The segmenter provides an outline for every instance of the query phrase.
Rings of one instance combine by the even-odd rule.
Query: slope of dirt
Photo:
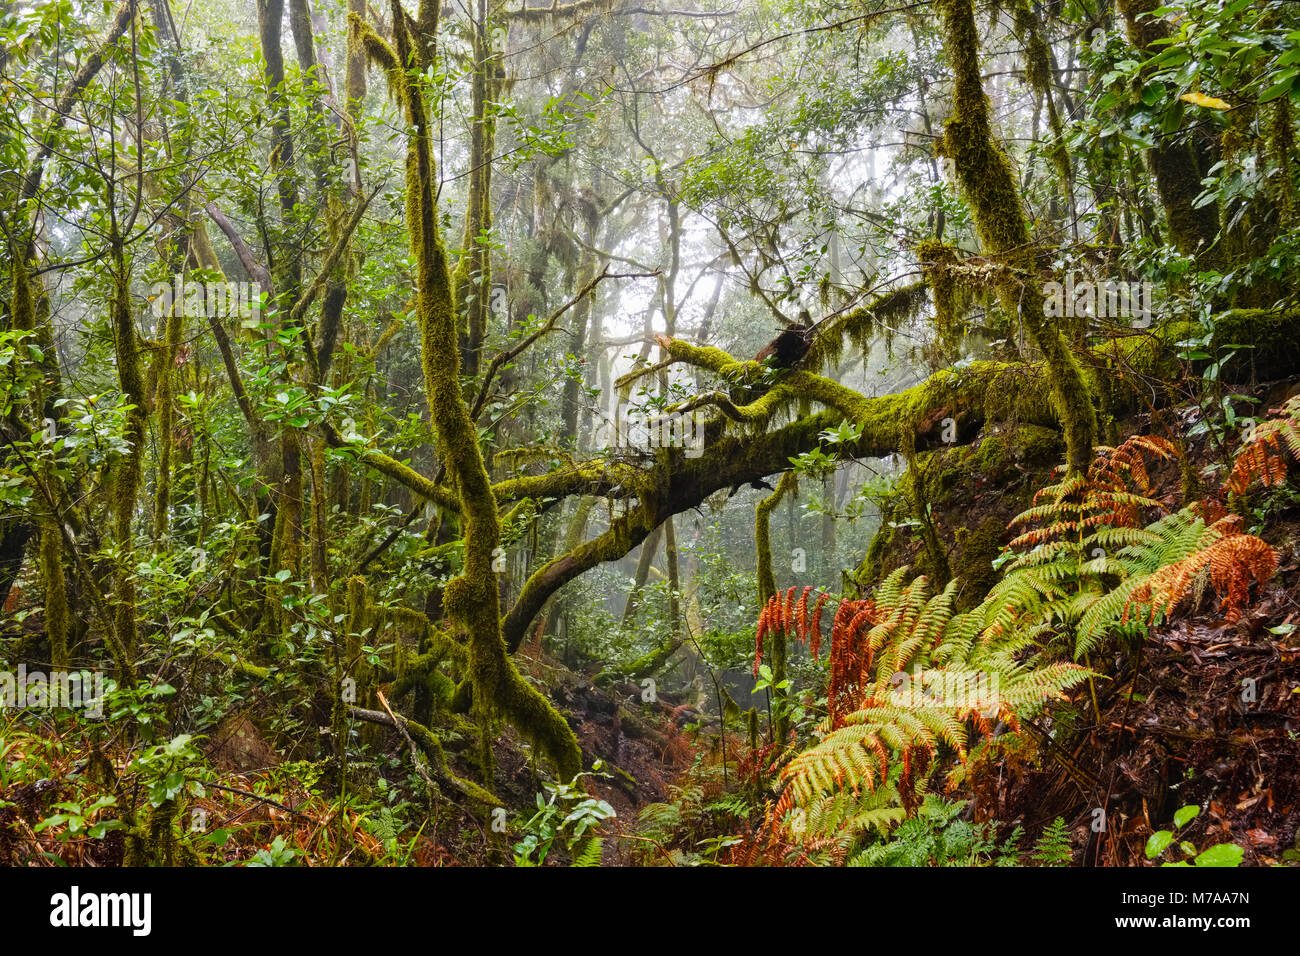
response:
[[[1138,657],[1119,653],[1090,663],[1107,677],[1097,682],[1100,722],[1086,688],[1074,699],[1075,723],[1037,727],[1042,760],[1037,770],[1007,765],[996,787],[976,794],[975,816],[1024,827],[1032,840],[1058,815],[1071,825],[1077,862],[1087,865],[1144,865],[1146,839],[1154,830],[1171,829],[1174,810],[1192,803],[1204,809],[1179,835],[1199,848],[1230,841],[1245,849],[1244,865],[1300,861],[1300,546],[1300,508],[1271,514],[1259,534],[1279,551],[1279,572],[1253,599],[1243,618],[1230,624],[1222,618],[1211,594],[1151,634]],[[933,505],[933,523],[955,577],[985,576],[976,591],[983,593],[997,578],[986,558],[1017,533],[1008,524],[1051,475],[1041,458],[980,454],[988,435],[969,447],[937,454],[921,473]],[[901,532],[886,542],[879,559],[882,571],[904,564],[931,574],[919,534]],[[1152,470],[1153,496],[1169,511],[1182,505],[1183,475],[1175,462],[1164,462]],[[1203,437],[1187,449],[1192,469],[1207,488],[1218,486],[1223,473],[1214,450]],[[1262,410],[1294,391],[1287,382],[1253,389]],[[1145,416],[1118,425],[1121,435],[1163,433],[1165,427]],[[1191,406],[1167,413],[1180,433],[1197,421],[1200,409]]]
[[[1144,863],[1145,840],[1156,830],[1170,828],[1175,809],[1192,803],[1207,808],[1179,835],[1200,848],[1229,841],[1246,849],[1245,864],[1276,864],[1300,839],[1300,631],[1280,636],[1267,629],[1300,622],[1300,577],[1293,562],[1241,620],[1231,625],[1217,619],[1212,610],[1185,618],[1151,635],[1138,666],[1118,675],[1105,699],[1100,726],[1092,728],[1069,755],[1057,753],[1043,769],[1028,775],[1011,790],[996,816],[1023,823],[1034,834],[1058,815],[1072,824],[1075,847],[1082,863],[1118,866]],[[1105,807],[1105,829],[1099,828],[1097,809]]]
[[[590,794],[609,803],[618,815],[604,830],[603,862],[607,865],[628,864],[632,827],[642,806],[664,799],[666,786],[688,765],[693,755],[691,745],[679,727],[683,709],[672,694],[660,694],[654,702],[642,701],[640,688],[629,683],[605,689],[595,687],[587,676],[569,670],[545,654],[534,641],[522,649],[515,659],[522,673],[542,687],[577,735],[583,754],[584,768],[590,769],[599,761],[600,769],[584,780]],[[511,727],[506,726],[493,744],[497,763],[493,790],[507,805],[510,819],[529,817],[535,811],[537,795],[545,797],[543,781],[526,746]],[[491,857],[482,839],[476,848],[468,845],[452,852],[456,862],[488,862]],[[566,862],[563,854],[555,851],[547,861],[555,865]],[[462,820],[461,832],[473,834],[467,817]],[[465,765],[456,769],[473,778],[475,772]],[[513,831],[506,833],[508,844],[519,838]],[[385,743],[393,749],[401,745],[396,738]],[[452,860],[441,854],[444,863]]]

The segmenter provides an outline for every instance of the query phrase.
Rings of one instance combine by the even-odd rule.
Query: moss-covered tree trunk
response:
[[[502,635],[499,594],[494,560],[501,540],[497,505],[478,443],[478,433],[459,385],[460,357],[456,301],[445,249],[439,235],[431,122],[420,78],[432,62],[439,12],[438,3],[424,0],[414,21],[397,0],[392,0],[394,47],[390,47],[359,18],[350,19],[372,60],[387,69],[389,84],[405,111],[409,127],[406,163],[406,221],[416,268],[416,311],[421,337],[421,356],[426,395],[442,458],[460,503],[465,547],[463,572],[447,584],[442,598],[445,614],[468,633],[469,667],[475,713],[484,724],[498,716],[504,717],[550,761],[566,781],[581,771],[581,753],[572,730],[542,695],[522,680],[509,658]]]
[[[473,72],[471,78],[471,115],[469,173],[469,196],[462,238],[462,253],[453,277],[457,306],[464,322],[459,335],[460,362],[467,379],[467,394],[473,394],[479,370],[491,299],[491,251],[487,236],[492,227],[491,187],[492,155],[495,148],[495,126],[496,92],[500,84],[500,64],[493,50],[488,0],[477,0],[472,17]]]
[[[133,522],[139,489],[147,420],[145,387],[140,367],[138,338],[130,308],[128,268],[122,238],[115,234],[110,237],[110,259],[113,269],[114,294],[110,306],[110,321],[113,328],[119,384],[125,398],[132,407],[127,414],[123,438],[129,449],[122,457],[118,465],[114,483],[114,537],[118,551],[115,587],[115,629],[118,640],[128,656],[133,656],[138,643],[133,528]]]
[[[771,514],[783,497],[797,490],[797,478],[792,470],[783,474],[774,491],[757,505],[755,511],[755,538],[757,557],[758,606],[761,610],[777,592],[772,559],[770,525]],[[771,634],[768,657],[772,672],[773,697],[776,705],[772,724],[773,738],[783,743],[789,731],[788,706],[788,688],[777,687],[786,679],[787,663],[787,640],[783,630],[777,627]]]
[[[1184,254],[1205,256],[1214,244],[1219,230],[1219,218],[1216,204],[1210,202],[1197,208],[1195,201],[1202,191],[1201,180],[1205,171],[1187,129],[1181,128],[1172,134],[1161,134],[1156,146],[1149,151],[1148,159],[1168,225],[1170,241]],[[1117,0],[1117,6],[1124,19],[1129,40],[1142,56],[1153,56],[1168,48],[1159,41],[1167,40],[1171,33],[1170,24],[1161,17],[1150,15],[1163,5],[1159,0]]]
[[[961,186],[973,212],[979,238],[988,253],[1001,259],[1007,268],[1007,277],[1000,281],[999,296],[1008,312],[1018,316],[1036,348],[1042,353],[1050,379],[1055,410],[1065,433],[1068,465],[1072,472],[1084,472],[1090,464],[1096,431],[1095,414],[1082,372],[1059,329],[1044,315],[1043,293],[1037,277],[1036,258],[1017,183],[1009,158],[993,137],[988,96],[983,89],[973,0],[938,0],[943,26],[945,49],[954,78],[953,108],[940,143],[940,152],[952,160]]]

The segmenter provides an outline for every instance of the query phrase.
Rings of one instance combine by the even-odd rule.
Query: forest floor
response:
[[[1088,662],[1105,677],[1075,695],[1072,726],[1062,720],[1031,728],[1039,753],[1012,754],[995,772],[977,775],[984,789],[951,795],[972,800],[974,820],[1023,827],[1030,841],[1058,816],[1070,826],[1076,865],[1143,866],[1146,838],[1180,806],[1195,804],[1205,808],[1179,836],[1199,846],[1226,840],[1244,848],[1246,864],[1267,865],[1295,859],[1300,847],[1300,506],[1294,502],[1257,511],[1255,531],[1279,552],[1279,571],[1237,621],[1224,620],[1209,596],[1170,623],[1153,629],[1139,653]],[[444,792],[428,826],[397,853],[380,807],[337,810],[337,803],[312,769],[314,719],[293,733],[272,729],[270,716],[284,705],[259,691],[216,724],[194,731],[214,778],[187,803],[207,833],[228,833],[206,861],[234,862],[273,852],[278,836],[308,864],[396,862],[436,865],[508,863],[518,824],[532,816],[546,791],[529,749],[508,726],[494,742],[493,791],[505,805],[511,827],[504,839],[461,798]],[[637,831],[637,815],[649,804],[670,801],[692,765],[717,762],[717,721],[667,691],[648,703],[635,683],[601,687],[552,658],[535,639],[515,657],[522,674],[546,692],[578,736],[587,768],[600,761],[601,769],[585,779],[590,794],[612,806],[617,816],[601,829],[605,865],[662,862],[669,852]],[[67,829],[41,828],[60,803],[110,791],[132,753],[92,744],[90,731],[27,723],[3,715],[0,736],[0,865],[120,865],[125,845],[119,830],[101,839],[69,838]],[[956,564],[963,561],[970,528],[996,527],[1004,545],[1011,521],[1051,470],[1025,462],[1004,463],[999,473],[954,483],[935,510],[935,526]],[[364,777],[411,777],[409,744],[392,728],[367,727],[372,762]],[[479,779],[473,740],[447,743],[451,771],[467,779]],[[1152,474],[1155,496],[1174,508],[1180,495],[1180,471],[1168,463]],[[917,541],[899,538],[885,559],[891,566],[923,560]],[[1213,464],[1204,445],[1188,449],[1198,471]],[[1124,423],[1123,434],[1153,431],[1148,421]],[[42,627],[37,613],[21,625],[29,633]],[[568,862],[558,849],[546,860],[553,866]],[[420,800],[404,785],[401,799]],[[747,744],[729,753],[745,759]],[[979,454],[979,443],[959,454]]]
[[[1238,621],[1228,625],[1208,609],[1152,633],[1135,668],[1118,669],[1098,692],[1102,718],[1069,753],[1049,747],[1050,759],[1006,791],[987,794],[986,813],[1001,820],[1022,821],[1031,835],[1060,815],[1071,824],[1079,864],[1123,866],[1143,863],[1146,838],[1180,806],[1195,804],[1208,808],[1179,835],[1197,845],[1228,841],[1246,849],[1245,864],[1277,864],[1286,851],[1300,846],[1300,633],[1275,634],[1266,629],[1271,621],[1286,627],[1300,620],[1300,568],[1293,555],[1258,603]],[[1095,810],[1106,807],[1104,832]]]
[[[1300,854],[1300,507],[1293,504],[1256,514],[1257,534],[1278,550],[1279,570],[1237,622],[1225,621],[1208,595],[1168,624],[1153,628],[1137,660],[1122,654],[1090,663],[1107,678],[1096,682],[1096,706],[1083,699],[1080,722],[1062,734],[1044,726],[1038,734],[1042,759],[1038,767],[1012,761],[999,774],[985,775],[988,792],[957,794],[975,800],[975,819],[1023,826],[1032,839],[1059,815],[1070,825],[1076,865],[1142,866],[1146,838],[1181,805],[1197,804],[1207,808],[1178,836],[1197,845],[1228,840],[1244,848],[1246,865],[1270,865]],[[1051,471],[1018,461],[999,473],[953,484],[935,510],[935,526],[958,571],[970,529],[996,528],[1005,545],[1013,517],[1029,505],[1033,490],[1046,483]],[[1178,508],[1182,492],[1179,467],[1168,461],[1152,471],[1153,496],[1172,511]],[[1186,448],[1192,468],[1215,484],[1216,457],[1204,438]],[[886,568],[925,561],[920,540],[893,541]],[[1279,403],[1294,389],[1286,383],[1255,390],[1259,409]],[[1161,429],[1146,416],[1117,425],[1120,436],[1159,433]],[[1200,410],[1193,405],[1168,412],[1185,428],[1197,420]],[[1054,736],[1072,739],[1068,752],[1054,741]],[[978,445],[959,454],[978,456]]]
[[[243,711],[212,727],[199,743],[215,776],[192,804],[206,830],[232,834],[215,855],[227,862],[247,860],[282,836],[286,845],[305,849],[309,864],[360,862],[384,859],[383,832],[352,811],[340,825],[331,803],[303,772],[303,764],[287,762],[256,712]],[[588,778],[588,792],[612,805],[618,816],[605,828],[604,863],[617,865],[633,862],[635,819],[642,806],[663,799],[667,788],[689,765],[696,746],[679,725],[684,718],[668,700],[647,705],[636,695],[602,691],[585,678],[543,658],[520,658],[524,672],[547,672],[550,694],[577,734],[587,767],[600,760],[603,770]],[[0,785],[0,865],[121,865],[126,850],[119,831],[98,840],[61,840],[41,830],[41,821],[57,811],[55,804],[84,797],[89,753],[101,754],[116,773],[129,762],[129,753],[86,748],[84,741],[45,725],[25,733],[0,734],[0,756],[13,767],[40,764],[47,775],[33,782],[17,776],[9,786]],[[449,796],[434,818],[435,828],[417,838],[407,857],[422,865],[468,865],[504,862],[502,842],[464,802]],[[496,762],[493,791],[505,804],[511,825],[534,814],[538,796],[547,797],[530,753],[511,728],[505,727],[492,746]],[[380,728],[371,741],[377,755],[391,757],[389,777],[410,771],[408,745],[394,729]],[[476,767],[449,751],[450,768],[467,779],[477,778]],[[559,850],[547,859],[552,865],[567,862]]]
[[[1244,617],[1232,624],[1218,619],[1211,602],[1151,635],[1136,666],[1093,661],[1113,677],[1097,683],[1101,721],[1077,734],[1070,753],[1050,744],[1041,766],[1008,766],[1004,785],[991,775],[989,792],[973,793],[976,819],[1023,825],[1030,838],[1059,815],[1071,826],[1077,864],[1140,865],[1153,820],[1167,819],[1175,805],[1200,804],[1207,808],[1182,835],[1199,846],[1214,832],[1246,849],[1246,864],[1269,865],[1300,844],[1300,626],[1300,566],[1300,513],[1266,524],[1262,535],[1282,552],[1280,572]],[[668,695],[646,704],[632,683],[603,690],[530,646],[519,657],[521,670],[543,684],[578,736],[587,766],[602,760],[604,774],[588,778],[590,794],[611,804],[617,817],[603,829],[605,865],[653,862],[664,854],[636,833],[636,815],[648,804],[662,801],[712,739],[682,726],[701,717]],[[346,840],[330,841],[332,805],[299,781],[250,714],[240,713],[214,727],[202,745],[218,781],[195,806],[209,815],[211,826],[235,833],[221,854],[233,862],[270,846],[277,835],[306,850],[312,864],[330,863],[336,846],[351,840],[361,851],[351,862],[384,857],[382,842],[355,815],[346,820]],[[124,846],[117,832],[101,840],[59,844],[35,830],[57,803],[75,796],[87,762],[78,741],[51,736],[45,743],[49,776],[0,789],[0,863],[53,865],[55,855],[65,863],[105,866],[121,864]],[[500,843],[462,804],[448,804],[434,831],[418,837],[409,861],[426,865],[468,865],[505,861]],[[530,817],[543,787],[527,747],[506,727],[496,741],[495,793],[504,801],[512,822]],[[405,743],[395,731],[380,728],[375,747],[402,763],[410,762]],[[5,762],[21,761],[38,738],[21,736],[5,744]],[[453,770],[472,779],[476,770],[452,755]],[[1098,829],[1098,808],[1105,806],[1105,830]],[[112,764],[124,765],[127,756],[107,754]]]

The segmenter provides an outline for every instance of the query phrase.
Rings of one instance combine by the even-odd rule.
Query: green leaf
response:
[[[1148,859],[1153,859],[1160,855],[1173,841],[1173,832],[1166,830],[1154,832],[1146,842],[1145,853]]]
[[[1296,77],[1300,72],[1300,68],[1292,68],[1281,74],[1281,78],[1263,92],[1259,99],[1260,103],[1267,102],[1291,92]]]
[[[1153,106],[1165,99],[1168,94],[1167,88],[1164,83],[1156,82],[1146,84],[1141,92],[1141,99],[1143,103],[1149,106]]]
[[[1205,850],[1196,857],[1195,865],[1199,867],[1238,867],[1241,863],[1244,856],[1244,850],[1239,846],[1229,843],[1223,843]]]
[[[1176,828],[1180,828],[1184,826],[1199,814],[1199,807],[1194,805],[1183,806],[1174,813],[1174,823]]]

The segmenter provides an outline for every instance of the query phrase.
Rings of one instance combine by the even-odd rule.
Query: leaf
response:
[[[1300,72],[1300,68],[1293,68],[1283,72],[1280,79],[1264,91],[1260,96],[1258,102],[1262,103],[1270,101],[1290,92],[1297,76]]]
[[[1199,807],[1194,805],[1189,805],[1181,808],[1176,811],[1174,815],[1174,823],[1176,828],[1180,828],[1193,819],[1199,814]]]
[[[1230,104],[1221,99],[1215,97],[1211,97],[1198,92],[1190,92],[1181,95],[1180,99],[1198,106],[1218,110],[1229,110],[1232,108]]]
[[[1154,832],[1150,837],[1146,843],[1145,854],[1148,859],[1153,859],[1160,855],[1173,841],[1173,832],[1166,830]]]
[[[1167,92],[1167,88],[1164,83],[1156,82],[1146,84],[1141,92],[1141,101],[1148,106],[1154,106],[1162,100]]]
[[[1236,867],[1240,865],[1244,856],[1244,850],[1235,844],[1223,843],[1210,848],[1199,854],[1195,860],[1195,865],[1199,867]]]

